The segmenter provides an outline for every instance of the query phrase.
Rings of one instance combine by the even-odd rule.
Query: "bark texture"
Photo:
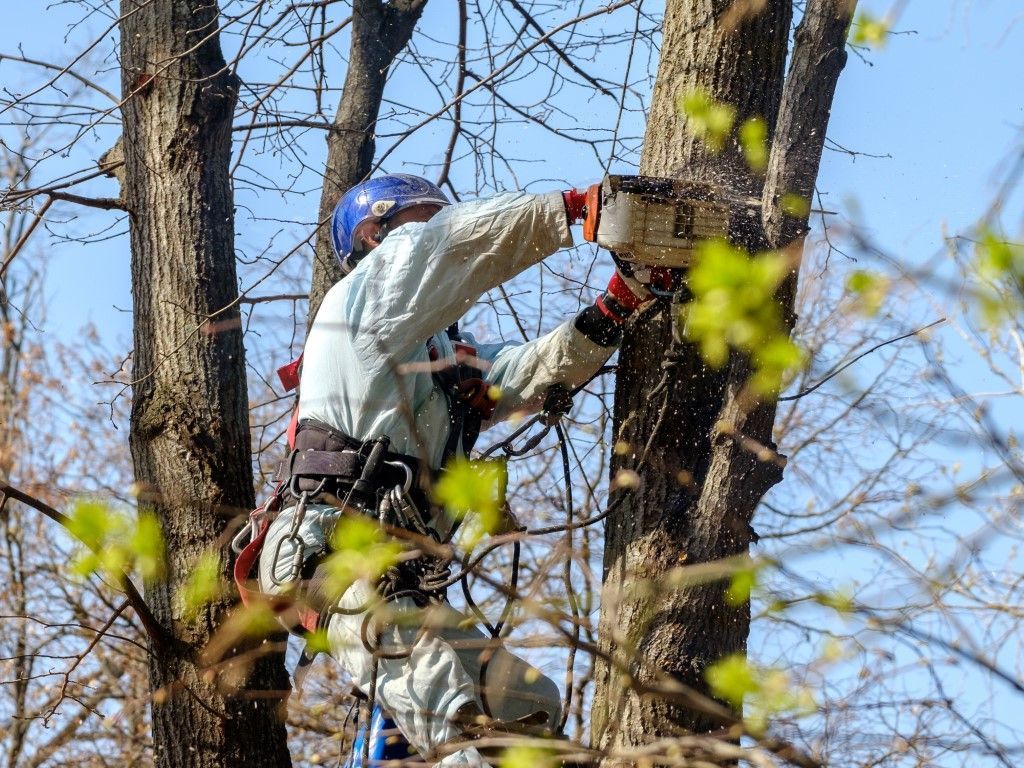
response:
[[[330,222],[336,203],[346,190],[371,174],[375,149],[375,130],[388,71],[394,60],[407,44],[427,0],[397,0],[387,3],[376,0],[354,0],[351,48],[347,73],[332,132],[328,133],[328,153],[318,219],[321,223],[316,239],[308,321],[310,325],[326,293],[342,276],[333,249]]]
[[[709,664],[726,655],[745,652],[750,620],[749,605],[731,606],[725,599],[726,580],[659,594],[653,588],[674,568],[746,554],[751,540],[753,511],[766,491],[781,478],[783,462],[771,439],[776,404],[755,400],[744,387],[750,372],[747,360],[736,354],[720,372],[704,366],[695,348],[686,345],[674,359],[664,360],[672,333],[668,313],[656,312],[629,327],[621,353],[615,400],[615,435],[632,448],[614,457],[611,471],[636,470],[640,483],[607,519],[600,633],[602,650],[617,662],[599,666],[592,724],[596,747],[630,747],[680,731],[712,731],[722,722],[657,697],[640,697],[633,691],[633,679],[644,685],[665,676],[705,693],[704,673]],[[668,1],[660,63],[646,134],[640,173],[711,181],[730,194],[763,198],[762,208],[734,218],[730,239],[752,251],[770,246],[799,249],[808,219],[783,216],[777,199],[782,192],[794,192],[809,200],[817,173],[835,83],[845,58],[843,46],[853,3],[846,0],[809,0],[798,32],[789,77],[783,78],[792,9],[790,0],[743,3],[730,0]],[[675,97],[697,86],[736,108],[736,126],[749,117],[762,116],[770,129],[771,152],[766,178],[750,172],[735,139],[715,155],[688,131]],[[779,294],[791,329],[796,267]],[[662,390],[652,394],[652,383],[661,381]],[[648,439],[652,448],[641,463]]]
[[[193,663],[230,606],[226,600],[211,604],[195,622],[186,620],[175,597],[203,552],[219,548],[226,566],[229,558],[223,535],[227,518],[254,506],[246,384],[233,245],[233,197],[228,171],[231,148],[231,120],[239,86],[225,65],[218,39],[219,7],[208,0],[122,0],[121,37],[125,171],[124,198],[130,210],[134,312],[134,380],[130,440],[136,478],[142,490],[141,503],[154,509],[162,521],[168,552],[167,578],[147,586],[147,598],[155,615],[173,636],[170,642],[153,646],[150,661],[156,763],[161,766],[288,766],[284,725],[278,717],[275,693],[288,687],[280,657],[269,655],[257,662],[243,686],[219,686],[214,676],[207,676]]]

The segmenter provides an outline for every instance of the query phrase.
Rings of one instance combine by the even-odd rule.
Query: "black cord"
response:
[[[572,687],[576,650],[579,643],[580,623],[579,605],[572,587],[573,540],[572,536],[573,528],[574,507],[569,456],[566,436],[560,420],[554,426],[559,443],[565,484],[566,512],[566,556],[564,560],[563,568],[567,597],[570,607],[572,619],[573,642],[569,645],[565,679],[566,697],[557,729],[561,734],[566,726],[572,701]]]

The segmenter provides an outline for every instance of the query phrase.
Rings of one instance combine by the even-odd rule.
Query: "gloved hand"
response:
[[[598,307],[606,314],[619,322],[623,321],[636,311],[655,299],[655,294],[647,287],[651,285],[661,290],[671,290],[673,283],[672,271],[666,268],[645,268],[639,270],[629,265],[623,264],[616,258],[616,270],[609,282],[605,294],[597,300]]]
[[[617,267],[608,284],[604,293],[598,296],[594,303],[580,312],[575,321],[575,328],[585,337],[596,344],[606,347],[617,345],[621,340],[625,321],[635,312],[654,301],[657,297],[646,285],[652,284],[659,289],[670,289],[672,285],[672,272],[664,268],[647,269],[639,274],[627,263],[616,259]]]
[[[617,268],[609,281],[604,294],[598,297],[595,303],[602,313],[617,323],[622,323],[637,310],[654,299],[654,295],[643,285]]]
[[[584,227],[584,237],[589,241],[596,240],[597,225],[600,208],[600,184],[592,184],[584,191],[572,189],[562,193],[569,225],[582,222]]]

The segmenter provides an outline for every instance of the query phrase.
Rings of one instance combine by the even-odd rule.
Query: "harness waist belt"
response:
[[[355,480],[360,477],[367,459],[354,451],[329,451],[310,449],[293,451],[288,461],[288,473],[289,477],[312,478],[334,478],[342,480]],[[406,470],[391,464],[384,464],[377,471],[376,478],[381,485],[388,486],[398,484],[404,484],[408,476]]]
[[[359,492],[369,492],[371,487],[377,489],[399,486],[411,491],[418,487],[420,463],[412,456],[383,451],[379,449],[367,451],[365,446],[373,442],[364,443],[318,421],[304,419],[299,423],[294,449],[281,466],[280,479],[297,491],[317,491],[344,496],[341,492],[357,484]],[[370,476],[364,477],[368,463],[372,464]]]

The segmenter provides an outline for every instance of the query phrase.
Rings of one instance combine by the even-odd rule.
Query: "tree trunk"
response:
[[[643,684],[665,675],[706,694],[705,669],[722,656],[745,652],[750,620],[749,605],[731,606],[725,599],[726,580],[659,594],[639,584],[657,584],[674,568],[746,554],[751,538],[752,512],[766,491],[781,478],[782,458],[775,453],[771,435],[776,403],[754,399],[745,385],[750,373],[747,359],[735,353],[722,371],[710,371],[690,344],[664,369],[661,365],[672,334],[667,312],[656,312],[629,327],[621,350],[614,411],[616,439],[631,446],[613,457],[612,478],[625,469],[638,472],[639,488],[628,491],[606,523],[600,646],[628,676],[602,663],[596,677],[593,728],[595,746],[609,748],[639,745],[651,738],[684,731],[705,732],[720,727],[721,722],[690,708],[634,693],[631,676]],[[765,199],[762,210],[734,217],[730,239],[749,250],[789,246],[798,251],[808,219],[781,215],[780,194],[791,191],[809,200],[817,173],[835,83],[844,60],[843,43],[854,3],[843,0],[808,0],[784,93],[783,73],[792,8],[790,0],[750,3],[668,0],[659,68],[646,135],[640,173],[710,181],[728,193]],[[686,118],[676,107],[676,95],[696,87],[705,88],[715,100],[735,106],[737,127],[748,117],[762,116],[770,128],[772,147],[766,180],[750,172],[735,137],[716,155],[686,131]],[[779,293],[791,329],[797,268]],[[652,383],[662,379],[666,377],[660,393],[652,393]]]
[[[377,0],[355,0],[353,5],[352,42],[346,78],[333,129],[328,135],[328,153],[318,219],[321,223],[316,241],[308,320],[311,324],[326,292],[342,277],[332,245],[331,217],[340,197],[349,188],[371,174],[375,149],[375,130],[388,71],[395,58],[407,44],[427,0],[397,0],[388,4]]]
[[[227,519],[254,506],[246,382],[233,245],[233,199],[228,169],[231,150],[231,121],[239,84],[225,65],[218,40],[218,5],[208,0],[122,0],[121,39],[125,166],[124,198],[130,211],[134,313],[134,379],[130,442],[141,504],[154,510],[162,522],[168,553],[166,578],[147,586],[147,600],[173,639],[151,647],[150,667],[156,764],[163,766],[280,766],[289,764],[284,726],[278,715],[279,693],[288,687],[280,655],[268,655],[255,664],[243,688],[220,688],[193,663],[231,605],[226,598],[212,603],[195,622],[186,620],[175,598],[203,552],[219,549],[226,567],[229,559],[223,536]]]

